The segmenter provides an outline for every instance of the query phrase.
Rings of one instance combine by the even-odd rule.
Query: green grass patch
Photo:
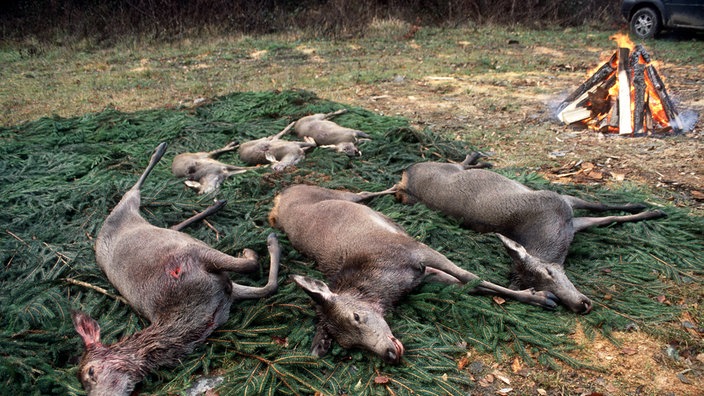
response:
[[[127,306],[94,290],[66,281],[73,278],[116,293],[94,262],[93,241],[104,219],[145,167],[154,148],[161,140],[169,143],[168,153],[146,182],[142,197],[144,217],[157,226],[170,226],[210,204],[214,196],[197,196],[170,174],[170,160],[177,152],[214,150],[233,140],[244,141],[277,133],[290,122],[312,112],[330,112],[345,106],[320,99],[309,91],[235,93],[219,97],[209,105],[187,109],[158,109],[128,113],[110,109],[73,118],[47,117],[19,125],[0,128],[0,258],[2,262],[0,304],[0,386],[9,394],[74,394],[83,392],[75,376],[82,343],[72,326],[69,311],[81,308],[99,321],[107,344],[149,325]],[[310,261],[293,250],[284,235],[280,235],[283,251],[279,293],[268,298],[234,305],[228,322],[175,368],[151,373],[144,382],[145,393],[181,393],[197,376],[224,376],[218,394],[358,394],[405,393],[409,390],[426,395],[466,395],[474,386],[467,371],[457,369],[457,361],[468,349],[493,354],[499,362],[519,355],[529,364],[554,365],[557,360],[576,366],[598,366],[598,362],[574,360],[568,353],[577,346],[568,336],[580,321],[587,335],[625,329],[631,322],[653,335],[663,326],[676,321],[684,306],[657,302],[660,294],[677,303],[679,292],[669,285],[701,281],[704,220],[675,207],[665,207],[666,219],[596,229],[578,234],[568,257],[567,272],[578,288],[596,302],[593,313],[579,317],[561,308],[552,312],[510,301],[498,306],[489,297],[469,296],[463,288],[424,284],[389,315],[388,322],[408,350],[401,366],[389,366],[365,352],[334,347],[329,356],[317,360],[308,355],[315,323],[313,306],[306,294],[286,279],[291,274],[321,275]],[[230,203],[209,221],[219,234],[202,225],[187,229],[188,233],[231,255],[248,246],[260,253],[265,264],[266,236],[272,231],[266,220],[275,193],[288,184],[303,182],[353,190],[379,191],[396,183],[405,167],[423,160],[459,160],[474,147],[411,128],[405,119],[381,116],[360,108],[352,108],[335,121],[368,132],[373,138],[361,146],[364,156],[353,160],[328,150],[315,150],[295,170],[275,175],[265,167],[230,178],[215,195]],[[445,254],[456,263],[495,283],[506,284],[510,261],[497,238],[464,230],[455,222],[422,206],[404,206],[387,195],[369,204],[404,226],[410,234]],[[614,191],[598,187],[555,186],[519,169],[498,170],[529,185],[610,202],[650,200],[648,193],[633,186]],[[260,285],[266,268],[258,276],[238,277],[237,282]],[[221,157],[222,161],[239,164],[235,155]],[[373,379],[385,375],[390,381],[380,386]]]

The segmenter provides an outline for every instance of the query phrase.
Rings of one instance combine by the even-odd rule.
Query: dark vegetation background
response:
[[[359,1],[337,0],[265,0],[261,1],[243,0],[206,0],[184,1],[162,0],[66,0],[14,0],[0,3],[1,39],[17,38],[31,35],[41,39],[54,39],[61,36],[79,39],[91,38],[100,41],[108,41],[123,35],[143,35],[162,40],[177,39],[184,35],[212,32],[269,33],[297,29],[316,35],[363,35],[367,24],[372,20],[394,18],[421,25],[452,26],[475,23],[520,24],[528,26],[570,26],[590,24],[606,27],[619,22],[618,2],[609,0],[445,0],[365,0]]]

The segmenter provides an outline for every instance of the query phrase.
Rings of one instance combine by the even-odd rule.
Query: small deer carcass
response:
[[[175,156],[172,162],[172,173],[177,177],[184,177],[188,179],[184,183],[189,187],[196,189],[199,194],[206,194],[217,190],[225,179],[229,176],[245,172],[247,168],[222,163],[216,160],[217,157],[224,153],[237,149],[239,143],[233,142],[222,148],[208,152],[182,153]]]
[[[457,266],[443,255],[411,237],[399,226],[385,216],[358,202],[375,196],[395,193],[395,188],[376,193],[354,193],[304,185],[294,185],[282,191],[274,200],[274,206],[269,215],[270,224],[284,232],[294,248],[315,261],[329,283],[296,274],[292,279],[308,293],[318,306],[318,324],[312,347],[312,353],[320,357],[328,351],[334,339],[344,348],[360,347],[376,354],[388,363],[399,363],[404,351],[403,345],[393,334],[384,318],[385,313],[429,275],[433,279],[449,283],[465,283],[479,280],[476,275]],[[551,293],[529,291],[515,291],[481,280],[472,292],[483,294],[498,295],[528,303],[548,307],[557,306]]]
[[[272,163],[272,170],[279,171],[296,164],[305,158],[306,150],[316,146],[315,142],[308,142],[288,141],[280,138],[290,131],[293,127],[295,123],[291,123],[283,130],[275,135],[246,142],[241,144],[238,152],[242,161],[250,165],[255,165]]]
[[[129,395],[145,374],[158,367],[177,365],[182,357],[189,353],[217,327],[227,320],[233,300],[265,297],[276,291],[280,254],[279,245],[274,233],[267,240],[270,257],[270,270],[267,284],[261,288],[235,284],[228,276],[229,271],[243,272],[258,268],[258,256],[252,249],[245,249],[242,257],[231,257],[178,230],[216,211],[225,201],[169,229],[156,227],[147,222],[139,213],[141,186],[166,149],[166,143],[157,147],[148,166],[135,185],[128,191],[106,219],[97,237],[95,248],[97,265],[104,271],[108,279],[136,312],[151,322],[148,327],[111,345],[101,344],[98,322],[81,312],[73,312],[74,327],[85,343],[85,352],[81,361],[79,377],[89,395]]]
[[[511,287],[518,289],[532,288],[553,293],[563,304],[576,313],[588,313],[592,307],[592,301],[577,290],[566,274],[563,265],[575,233],[589,227],[659,218],[666,215],[658,210],[640,212],[646,207],[641,204],[630,204],[612,205],[586,201],[576,197],[543,190],[533,190],[518,182],[488,170],[471,168],[483,167],[475,163],[479,155],[470,155],[460,164],[431,162],[417,163],[406,169],[397,188],[397,198],[404,203],[413,204],[419,201],[428,206],[460,221],[463,226],[478,232],[496,232],[512,258]],[[574,217],[573,209],[585,209],[593,211],[619,210],[637,214],[601,217]]]
[[[296,121],[294,129],[299,137],[305,139],[314,141],[320,147],[329,147],[333,148],[338,152],[344,153],[351,157],[361,156],[361,153],[356,144],[361,138],[369,140],[370,136],[361,131],[343,127],[328,119],[337,115],[345,113],[345,108],[334,112],[325,114],[321,113],[307,116]]]

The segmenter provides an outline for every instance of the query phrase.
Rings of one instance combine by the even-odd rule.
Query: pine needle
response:
[[[379,191],[397,183],[404,168],[420,160],[458,161],[475,148],[465,142],[445,139],[430,130],[415,130],[403,119],[378,115],[360,108],[351,108],[335,122],[367,132],[373,138],[361,144],[362,158],[351,159],[328,150],[316,149],[296,168],[277,174],[264,167],[227,179],[217,193],[198,197],[170,173],[170,159],[179,152],[212,150],[233,141],[244,141],[274,134],[304,115],[341,109],[344,105],[321,100],[308,91],[233,93],[196,109],[157,109],[125,114],[113,108],[75,118],[48,117],[16,126],[0,127],[0,226],[7,237],[0,239],[0,256],[3,268],[0,278],[0,386],[9,394],[74,394],[82,391],[74,374],[83,344],[73,329],[69,311],[81,308],[100,321],[104,343],[110,343],[149,325],[124,302],[95,263],[93,242],[106,216],[145,167],[156,144],[169,141],[169,150],[143,187],[143,216],[153,224],[168,228],[207,206],[216,198],[229,200],[227,206],[207,221],[184,231],[233,256],[248,246],[262,256],[261,272],[232,278],[242,284],[260,284],[267,268],[266,237],[272,230],[266,220],[277,190],[294,183],[310,183],[356,191]],[[557,360],[576,367],[593,367],[594,363],[575,360],[569,353],[577,346],[568,335],[576,328],[575,314],[560,308],[552,312],[510,301],[499,305],[488,297],[469,295],[466,288],[424,283],[387,317],[391,327],[408,351],[401,366],[389,366],[367,352],[335,346],[322,360],[308,355],[315,328],[314,308],[306,294],[287,279],[292,273],[322,277],[312,262],[294,251],[285,237],[280,235],[283,254],[279,293],[263,300],[238,302],[231,310],[230,319],[176,368],[161,370],[146,377],[143,390],[150,393],[180,393],[201,375],[224,376],[218,394],[408,394],[468,394],[474,385],[467,370],[458,368],[457,361],[470,350],[493,354],[501,362],[520,356],[526,363],[558,368]],[[691,345],[703,342],[675,325],[686,305],[660,303],[662,295],[675,303],[688,298],[685,285],[702,284],[703,219],[663,203],[668,219],[593,229],[576,235],[565,267],[576,286],[595,301],[595,311],[579,319],[585,335],[623,330],[633,323],[652,335],[674,331]],[[368,203],[401,224],[409,233],[485,279],[506,286],[510,260],[496,237],[463,230],[458,223],[420,205],[406,207],[387,195]],[[535,188],[546,188],[591,199],[613,202],[656,200],[633,185],[618,189],[551,185],[535,174],[512,168],[496,170]],[[235,153],[221,156],[222,161],[243,166]]]

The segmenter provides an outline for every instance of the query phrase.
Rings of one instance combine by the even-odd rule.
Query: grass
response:
[[[372,84],[390,80],[396,73],[414,81],[429,75],[461,74],[470,76],[495,72],[497,68],[504,72],[536,72],[550,62],[550,53],[536,54],[517,63],[507,40],[512,38],[531,46],[557,46],[575,49],[575,55],[568,62],[578,68],[590,67],[592,60],[576,60],[584,55],[579,46],[595,40],[604,41],[609,32],[586,33],[579,31],[550,31],[542,32],[485,28],[460,30],[424,29],[419,31],[414,41],[398,40],[405,33],[403,24],[373,28],[368,38],[354,39],[343,42],[294,36],[232,37],[187,40],[173,44],[154,44],[128,41],[111,48],[93,48],[85,43],[73,43],[57,46],[32,43],[5,44],[0,51],[0,60],[4,65],[0,87],[0,124],[9,125],[54,113],[63,116],[72,116],[102,109],[106,103],[117,102],[125,110],[170,106],[199,97],[211,97],[237,91],[302,88],[325,93],[324,97],[335,100],[336,85],[355,83]],[[39,55],[28,55],[23,49],[30,46],[40,46]],[[320,62],[310,62],[312,54],[301,52],[299,48],[309,48]],[[672,54],[681,53],[682,48],[672,48]],[[686,60],[692,63],[698,61],[691,56]]]

